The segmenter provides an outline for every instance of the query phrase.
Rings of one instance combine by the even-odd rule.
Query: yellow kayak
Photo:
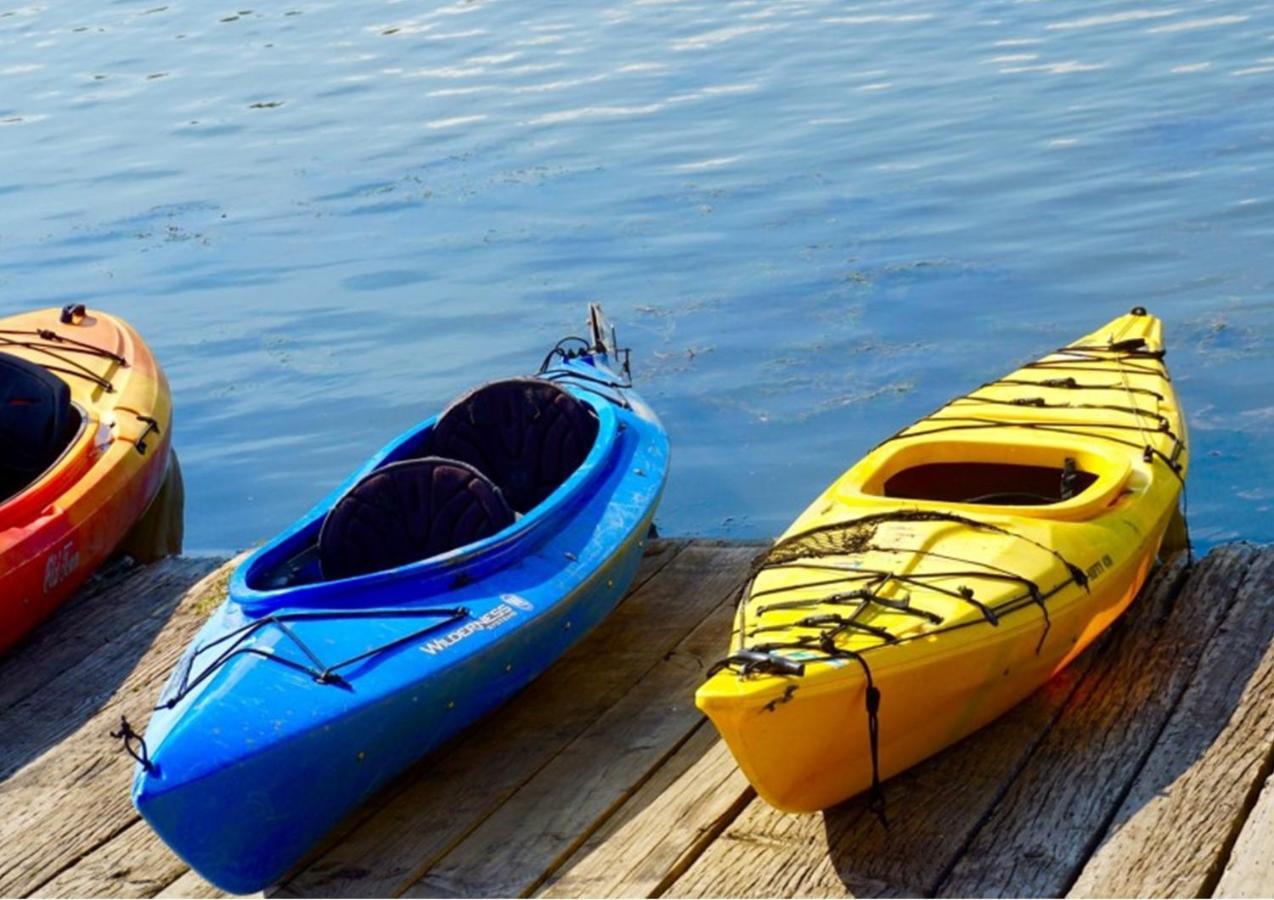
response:
[[[870,788],[878,804],[880,782],[971,733],[1008,710],[1072,660],[1123,612],[1142,585],[1170,526],[1182,525],[1176,514],[1188,463],[1185,424],[1165,366],[1161,321],[1137,308],[1091,334],[954,401],[883,442],[824,491],[780,538],[759,567],[738,610],[728,656],[714,667],[695,696],[761,797],[787,811],[821,810]]]

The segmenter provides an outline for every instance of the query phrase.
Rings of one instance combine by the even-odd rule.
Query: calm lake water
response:
[[[580,329],[587,300],[600,300],[634,352],[635,379],[665,419],[674,445],[674,473],[658,521],[665,533],[773,536],[824,486],[878,440],[948,399],[1141,303],[1167,320],[1171,363],[1194,437],[1189,503],[1196,540],[1274,539],[1274,9],[1258,2],[1107,3],[767,2],[294,2],[249,9],[224,4],[63,0],[42,6],[0,6],[0,313],[79,300],[126,316],[157,350],[174,388],[191,550],[236,549],[266,538],[311,504],[382,443],[477,380],[532,370],[555,338]]]

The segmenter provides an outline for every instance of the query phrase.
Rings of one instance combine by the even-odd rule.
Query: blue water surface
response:
[[[1185,0],[1179,3],[898,2],[414,2],[300,0],[253,9],[195,2],[60,2],[0,8],[0,313],[82,300],[128,317],[159,353],[175,391],[176,433],[188,484],[187,543],[192,550],[238,549],[275,533],[388,439],[475,381],[534,368],[555,338],[580,329],[586,300],[601,300],[634,352],[635,379],[667,422],[675,468],[659,519],[664,532],[750,537],[776,535],[823,486],[881,438],[957,394],[1142,303],[1167,321],[1171,366],[1190,417],[1194,455],[1188,503],[1197,540],[1274,539],[1274,359],[1274,11],[1268,3]]]

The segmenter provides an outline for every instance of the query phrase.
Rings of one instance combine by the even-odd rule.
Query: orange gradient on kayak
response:
[[[93,310],[63,317],[61,309],[47,309],[0,319],[0,352],[41,366],[66,383],[79,421],[74,437],[50,467],[11,497],[0,498],[0,652],[4,652],[61,605],[112,552],[146,510],[164,481],[170,453],[171,400],[167,380],[152,354],[134,330],[121,319]]]

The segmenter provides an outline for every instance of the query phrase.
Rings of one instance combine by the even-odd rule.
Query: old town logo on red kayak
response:
[[[80,557],[77,549],[73,542],[68,541],[50,554],[46,562],[43,583],[43,590],[47,595],[79,567]]]

